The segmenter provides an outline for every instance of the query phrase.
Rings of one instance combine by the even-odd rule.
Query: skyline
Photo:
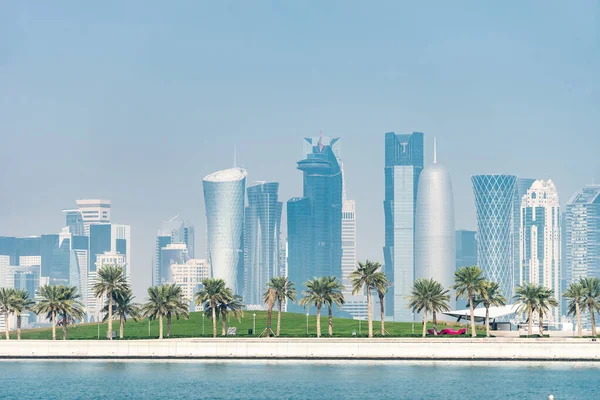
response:
[[[143,8],[135,4],[73,5],[67,9],[6,3],[0,19],[0,139],[8,150],[0,160],[0,179],[5,189],[0,194],[0,236],[28,236],[59,232],[65,221],[61,210],[82,198],[108,198],[113,203],[113,220],[132,226],[132,252],[136,294],[149,285],[156,226],[177,213],[197,227],[197,252],[203,257],[206,243],[202,176],[233,166],[233,148],[237,147],[238,163],[248,171],[248,184],[256,180],[279,181],[282,202],[300,194],[301,178],[296,170],[302,138],[316,136],[321,128],[326,136],[343,137],[346,190],[357,206],[357,259],[383,260],[383,134],[387,132],[425,132],[425,164],[430,164],[433,136],[438,137],[439,157],[452,176],[457,229],[474,229],[476,225],[470,175],[496,173],[553,180],[558,187],[561,207],[597,174],[598,128],[600,49],[595,21],[599,9],[596,3],[528,5],[474,5],[470,12],[440,3],[436,9],[388,4],[347,8],[338,3],[321,5],[322,15],[300,5],[248,6],[238,4],[239,14],[226,6],[182,4]],[[414,36],[424,23],[429,31]],[[109,67],[101,62],[105,57],[114,61]]]

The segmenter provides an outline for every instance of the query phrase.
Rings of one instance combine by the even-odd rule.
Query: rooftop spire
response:
[[[237,166],[237,154],[236,147],[234,144],[234,152],[233,163],[233,167],[236,168]]]
[[[438,138],[434,137],[434,147],[433,162],[434,164],[437,163],[437,139]]]

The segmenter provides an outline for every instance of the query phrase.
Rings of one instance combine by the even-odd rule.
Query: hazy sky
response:
[[[457,228],[475,228],[475,214],[470,175],[481,173],[509,173],[525,177],[552,178],[559,188],[562,205],[575,190],[592,181],[600,163],[600,4],[596,1],[418,2],[384,1],[174,1],[37,2],[0,0],[0,235],[23,236],[58,232],[64,224],[63,208],[72,207],[76,198],[110,198],[113,222],[132,224],[133,285],[140,298],[151,281],[151,262],[155,232],[162,221],[178,214],[196,224],[199,256],[204,256],[205,226],[202,177],[216,170],[233,166],[233,148],[237,146],[238,164],[248,169],[249,179],[281,181],[281,200],[302,194],[301,173],[294,168],[302,153],[302,136],[317,136],[321,128],[327,136],[342,136],[348,197],[357,201],[358,257],[382,260],[383,232],[383,157],[385,132],[424,132],[430,162],[434,135],[438,137],[439,161],[447,165],[453,179]]]

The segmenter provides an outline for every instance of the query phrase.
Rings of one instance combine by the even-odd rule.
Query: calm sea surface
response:
[[[548,394],[554,394],[555,399],[600,399],[600,364],[554,363],[503,363],[499,365],[488,363],[470,363],[364,362],[301,362],[297,361],[215,362],[200,361],[178,362],[57,361],[0,361],[0,398],[5,399],[203,399],[470,399],[486,400],[493,399],[548,399]]]

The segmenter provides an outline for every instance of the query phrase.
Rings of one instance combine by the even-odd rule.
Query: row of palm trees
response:
[[[582,311],[590,314],[593,338],[597,336],[595,318],[595,313],[600,311],[600,279],[593,277],[586,277],[570,284],[562,296],[569,300],[567,311],[569,315],[575,316],[577,323],[579,337],[583,336],[582,330],[581,315]]]

